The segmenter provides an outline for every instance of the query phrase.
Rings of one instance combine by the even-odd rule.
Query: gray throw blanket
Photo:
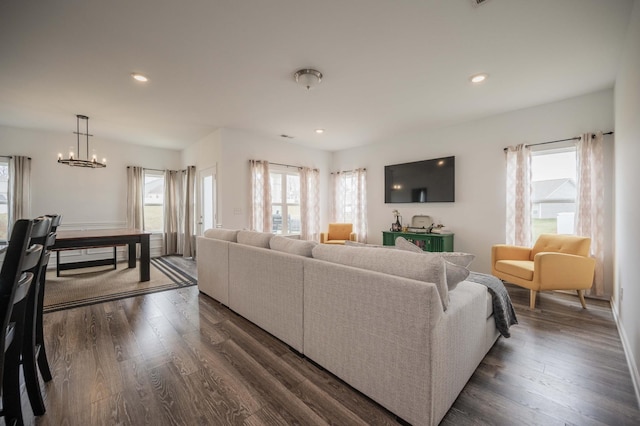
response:
[[[481,284],[487,287],[492,297],[494,317],[497,329],[506,338],[510,337],[509,327],[518,323],[514,309],[509,295],[502,281],[491,275],[473,272],[470,273],[466,280]]]

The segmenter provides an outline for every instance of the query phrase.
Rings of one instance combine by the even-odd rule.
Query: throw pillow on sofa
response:
[[[449,301],[445,260],[439,257],[428,257],[421,254],[404,252],[399,250],[381,250],[377,248],[340,246],[319,244],[312,251],[313,257],[317,259],[354,267],[435,284],[442,302],[443,310],[447,309]]]
[[[214,239],[227,241],[232,242],[237,242],[237,238],[238,230],[234,230],[218,228],[214,228],[208,229],[203,233],[205,237]]]
[[[276,235],[270,239],[270,249],[296,255],[308,257],[312,257],[312,249],[318,244],[313,241],[299,240]]]
[[[398,237],[395,241],[395,247],[400,250],[423,254],[428,256],[444,258],[445,262],[447,281],[448,290],[451,291],[455,289],[458,284],[469,276],[468,264],[473,260],[475,256],[467,253],[457,253],[453,256],[451,252],[427,252],[402,237]],[[462,263],[466,263],[464,266],[449,259],[454,259]]]
[[[237,243],[247,245],[263,248],[269,248],[271,239],[274,235],[270,233],[254,231],[244,230],[239,230],[237,237]]]

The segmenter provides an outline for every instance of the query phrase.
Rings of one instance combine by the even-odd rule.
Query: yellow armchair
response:
[[[500,244],[492,246],[492,274],[502,280],[530,289],[530,308],[535,309],[537,292],[545,290],[576,290],[583,308],[586,308],[583,291],[592,287],[595,268],[595,259],[589,257],[591,238],[568,235],[541,234],[533,248]]]
[[[345,244],[346,240],[356,241],[357,237],[356,233],[352,231],[353,227],[351,223],[330,223],[328,227],[328,232],[320,234],[320,242],[326,244]]]

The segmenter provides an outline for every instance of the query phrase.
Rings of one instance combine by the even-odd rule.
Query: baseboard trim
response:
[[[626,357],[632,380],[636,396],[639,409],[640,407],[640,373],[635,362],[635,358],[633,354],[625,331],[620,323],[619,314],[615,300],[611,300],[611,306],[613,315],[621,340],[624,352]]]

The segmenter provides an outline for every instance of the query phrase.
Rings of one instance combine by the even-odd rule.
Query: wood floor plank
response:
[[[197,425],[272,425],[361,424],[384,425],[399,424],[394,415],[339,379],[293,351],[285,344],[193,287],[189,287],[45,314],[44,321],[47,349],[54,379],[43,386],[47,413],[39,418],[34,417],[24,391],[22,403],[27,425]],[[508,286],[520,323],[512,327],[510,339],[500,338],[484,359],[442,421],[442,425],[640,425],[640,412],[619,335],[608,302],[588,299],[585,311],[574,295],[542,292],[535,310],[529,310],[529,292],[516,286]],[[194,264],[182,259],[180,264],[195,269]]]

